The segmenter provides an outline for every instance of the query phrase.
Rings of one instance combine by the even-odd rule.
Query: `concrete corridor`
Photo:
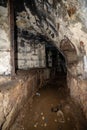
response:
[[[60,76],[57,76],[57,78],[51,81],[51,82],[40,89],[39,90],[30,102],[30,100],[25,104],[23,108],[20,112],[15,122],[11,128],[9,129],[12,130],[87,130],[87,123],[82,112],[82,111],[78,105],[74,103],[72,99],[70,98],[68,89],[67,88],[66,80],[66,76],[65,76],[61,74]]]

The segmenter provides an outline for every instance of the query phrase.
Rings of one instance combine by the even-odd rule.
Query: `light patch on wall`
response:
[[[7,8],[0,6],[0,16],[7,17],[8,13],[8,12]]]
[[[5,74],[5,75],[9,75],[11,72],[10,59],[10,52],[1,52],[0,55],[0,75]]]
[[[10,48],[10,44],[9,40],[8,35],[5,31],[5,30],[0,28],[0,50],[9,50]]]
[[[87,72],[87,56],[84,56],[84,71]]]
[[[81,7],[79,11],[80,15],[80,18],[85,25],[87,29],[87,0],[79,0],[81,5]]]
[[[6,7],[0,6],[0,75],[9,75],[11,72],[10,55],[10,45],[9,36],[9,32],[8,17],[8,8]]]

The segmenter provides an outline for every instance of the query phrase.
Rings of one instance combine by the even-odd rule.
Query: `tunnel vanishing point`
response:
[[[87,118],[87,1],[85,0],[20,0],[0,0],[0,128],[3,130],[8,130],[11,124],[21,108],[22,104],[26,103],[26,100],[32,97],[36,91],[48,81],[54,73],[55,69],[55,63],[53,66],[52,59],[52,55],[57,51],[64,57],[66,65],[67,73],[67,84],[70,94],[74,101],[80,105],[86,118]]]

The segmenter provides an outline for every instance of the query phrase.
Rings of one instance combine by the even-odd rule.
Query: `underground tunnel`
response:
[[[87,130],[87,66],[87,15],[86,13],[87,9],[87,4],[86,0],[82,1],[83,0],[20,0],[0,0],[0,130],[64,130]]]

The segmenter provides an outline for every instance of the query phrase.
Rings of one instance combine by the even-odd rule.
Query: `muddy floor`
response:
[[[54,80],[50,82],[50,83],[39,90],[36,94],[32,100],[32,101],[31,105],[30,102],[27,102],[19,114],[14,124],[11,128],[10,130],[87,130],[87,122],[84,117],[82,112],[79,106],[73,102],[69,95],[69,91],[67,89],[66,80],[65,76],[61,75],[62,76],[59,76]]]

